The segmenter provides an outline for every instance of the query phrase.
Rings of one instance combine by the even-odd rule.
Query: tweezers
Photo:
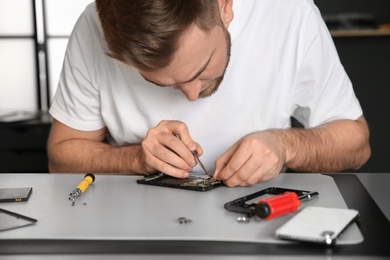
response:
[[[196,151],[192,151],[192,153],[199,164],[204,172],[204,173],[210,177],[212,177],[212,176],[209,171],[208,171],[200,160],[198,156]]]

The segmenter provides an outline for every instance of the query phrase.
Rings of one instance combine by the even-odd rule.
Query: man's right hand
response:
[[[165,174],[180,178],[184,178],[188,176],[188,172],[197,164],[191,151],[197,151],[198,155],[202,155],[203,151],[199,144],[193,141],[186,124],[182,122],[173,120],[163,120],[155,127],[150,129],[141,144],[142,148],[141,163],[146,172],[150,173],[156,171],[165,173]]]

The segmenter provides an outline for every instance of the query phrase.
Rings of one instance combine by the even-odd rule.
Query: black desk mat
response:
[[[360,211],[359,226],[364,237],[363,243],[352,245],[339,245],[329,248],[324,246],[311,244],[281,244],[234,242],[196,241],[151,241],[97,240],[9,240],[0,242],[0,254],[108,254],[112,253],[119,254],[177,254],[248,255],[304,255],[308,256],[313,255],[358,256],[390,256],[390,223],[386,217],[375,202],[355,174],[334,174],[330,175],[335,181],[348,207]]]

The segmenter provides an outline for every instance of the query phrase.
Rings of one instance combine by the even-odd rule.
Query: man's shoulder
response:
[[[98,16],[95,4],[94,2],[88,5],[78,19],[75,25],[69,40],[70,46],[74,50],[79,48],[84,53],[89,52],[96,53],[96,51],[104,50],[106,45],[103,32]]]
[[[244,13],[257,14],[260,12],[266,12],[270,10],[275,11],[282,13],[287,11],[288,12],[292,12],[298,9],[307,8],[311,9],[315,5],[313,0],[247,0],[243,1],[234,1],[234,11],[239,13],[243,12]],[[278,17],[281,18],[283,17]]]
[[[300,27],[305,23],[301,23],[313,14],[316,8],[312,0],[246,0],[244,1],[234,1],[233,4],[234,18],[230,30],[233,34],[252,29],[261,32],[261,28],[265,27],[264,31],[269,32],[275,30],[279,31],[286,27],[287,28]]]
[[[101,28],[101,25],[98,16],[95,3],[93,2],[86,6],[85,10],[84,11],[81,15],[78,21],[80,27],[89,27],[91,31],[97,32],[100,34],[103,32]]]

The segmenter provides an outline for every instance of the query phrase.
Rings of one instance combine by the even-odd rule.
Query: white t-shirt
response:
[[[186,123],[194,140],[200,144],[204,151],[202,161],[208,169],[213,171],[215,160],[240,138],[249,133],[265,129],[290,127],[290,116],[294,116],[307,128],[314,127],[333,120],[342,119],[356,119],[363,114],[359,103],[355,96],[352,85],[341,64],[332,40],[317,8],[310,0],[247,0],[233,2],[234,18],[229,28],[232,40],[232,49],[230,62],[224,80],[215,94],[210,97],[190,102],[180,91],[169,88],[160,88],[144,80],[135,68],[124,64],[107,56],[107,48],[94,4],[89,5],[79,19],[70,37],[57,91],[50,110],[51,115],[59,121],[72,128],[85,131],[97,130],[107,126],[109,133],[109,142],[116,146],[139,144],[150,128],[155,126],[162,120],[179,120]],[[194,171],[202,171],[197,167]]]

